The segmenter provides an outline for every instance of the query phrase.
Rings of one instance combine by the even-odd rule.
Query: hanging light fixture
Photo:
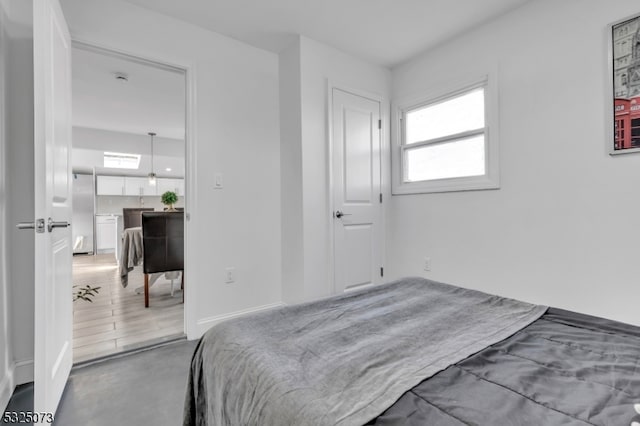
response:
[[[156,175],[154,171],[154,162],[153,143],[153,139],[155,135],[156,137],[156,133],[152,132],[147,133],[151,138],[151,170],[148,176],[149,181],[149,185],[154,186],[156,185]]]

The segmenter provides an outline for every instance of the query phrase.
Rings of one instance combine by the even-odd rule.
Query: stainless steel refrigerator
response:
[[[72,198],[72,232],[73,254],[92,254],[94,250],[94,179],[92,174],[79,174],[73,173]]]

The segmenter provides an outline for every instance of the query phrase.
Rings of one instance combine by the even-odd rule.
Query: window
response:
[[[103,163],[104,167],[109,168],[134,169],[138,169],[141,157],[141,155],[135,154],[120,153],[110,152],[104,152],[104,161]]]
[[[489,139],[489,123],[495,123],[497,112],[488,77],[473,84],[466,85],[461,89],[449,91],[432,96],[426,96],[416,102],[404,102],[396,105],[397,129],[395,134],[393,172],[394,176],[393,189],[395,194],[421,193],[498,188],[497,151],[497,138],[495,134]]]

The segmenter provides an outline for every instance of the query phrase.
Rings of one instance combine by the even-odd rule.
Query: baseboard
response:
[[[230,313],[201,319],[197,321],[197,329],[200,337],[210,328],[216,324],[223,321],[234,318],[262,311],[279,307],[285,306],[285,303],[281,302],[277,302],[272,304],[264,305],[248,309],[237,311]]]
[[[16,386],[26,383],[33,382],[33,360],[22,360],[24,361],[15,362],[9,365],[2,380],[0,380],[0,407],[2,407],[2,413],[6,407],[11,397],[12,396]]]
[[[14,375],[14,365],[10,365],[5,372],[4,376],[0,382],[0,408],[2,408],[2,412],[4,412],[7,406],[15,388]]]
[[[21,385],[22,384],[29,383],[34,381],[34,360],[23,360],[15,362],[14,371],[13,377],[15,386]]]

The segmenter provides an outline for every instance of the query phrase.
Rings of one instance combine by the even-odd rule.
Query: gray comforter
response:
[[[487,348],[425,380],[407,392],[380,416],[367,424],[373,426],[422,426],[426,425],[449,426],[480,425],[497,426],[640,426],[640,327],[552,308],[545,315],[512,336]]]
[[[482,349],[511,335],[541,316],[547,308],[418,278],[408,278],[391,283],[310,303],[285,307],[224,322],[209,330],[198,345],[193,357],[185,406],[184,425],[297,425],[360,425],[374,418],[395,402],[403,393],[430,376]]]

